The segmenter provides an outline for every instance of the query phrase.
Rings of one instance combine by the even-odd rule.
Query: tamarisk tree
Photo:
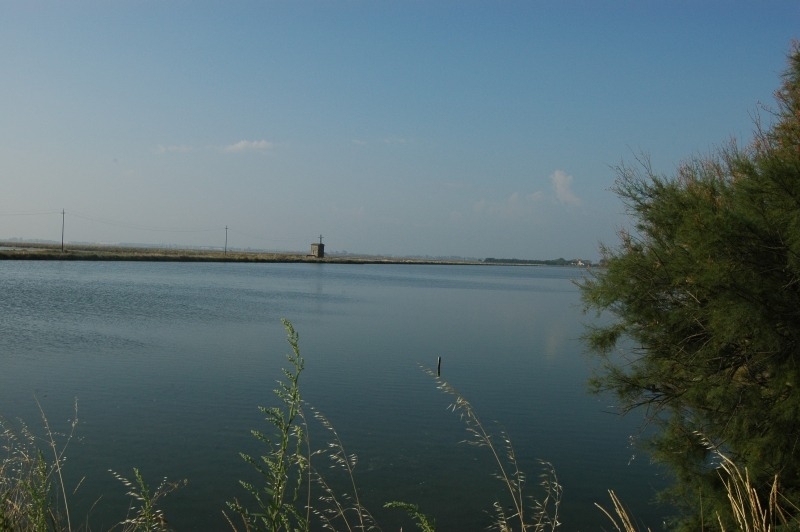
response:
[[[733,142],[709,156],[695,158],[681,165],[673,176],[656,175],[646,158],[617,168],[616,194],[623,200],[633,226],[621,232],[617,247],[601,246],[605,265],[580,284],[586,309],[609,314],[611,319],[587,330],[586,337],[591,350],[604,361],[591,382],[596,391],[612,391],[619,397],[623,410],[643,408],[649,421],[659,427],[647,441],[652,457],[670,468],[675,480],[665,495],[680,510],[673,527],[689,530],[734,529],[726,494],[714,458],[719,450],[746,472],[766,501],[777,475],[780,496],[777,501],[789,515],[800,507],[800,45],[794,43],[768,127],[756,123],[755,141],[742,149]]]

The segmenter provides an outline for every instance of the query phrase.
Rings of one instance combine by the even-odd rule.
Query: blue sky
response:
[[[598,258],[598,242],[616,243],[615,231],[626,224],[622,205],[612,192],[615,165],[647,153],[657,171],[668,175],[688,156],[707,154],[733,137],[748,143],[760,104],[771,105],[792,39],[800,38],[800,3],[793,1],[376,1],[197,1],[163,0],[73,1],[5,0],[0,8],[0,183],[0,238],[60,239],[63,208],[66,241],[223,246],[227,227],[229,247],[304,251],[322,233],[328,250],[368,254],[537,258]]]

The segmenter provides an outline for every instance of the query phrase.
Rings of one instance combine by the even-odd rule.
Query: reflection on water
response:
[[[0,414],[37,420],[36,396],[54,422],[69,419],[74,396],[79,399],[80,440],[69,449],[69,472],[75,479],[87,475],[77,494],[88,508],[102,492],[104,501],[91,511],[95,530],[111,525],[125,510],[124,492],[106,470],[125,472],[137,466],[156,483],[163,476],[189,479],[189,485],[166,500],[166,511],[177,530],[224,529],[224,501],[242,495],[236,481],[251,474],[237,452],[259,453],[248,429],[262,427],[256,404],[268,404],[288,348],[279,318],[288,317],[298,330],[306,367],[301,383],[305,398],[333,422],[349,450],[360,455],[357,477],[366,502],[387,531],[400,528],[400,515],[380,509],[385,500],[409,500],[437,518],[438,530],[482,529],[501,486],[490,478],[491,464],[482,450],[457,443],[466,437],[463,425],[446,408],[450,401],[418,367],[433,367],[442,356],[442,375],[468,398],[486,423],[507,430],[535,489],[539,458],[553,462],[565,491],[561,516],[567,530],[597,529],[606,522],[593,503],[606,501],[606,490],[613,487],[638,516],[655,528],[659,514],[647,503],[662,481],[642,458],[630,462],[629,436],[636,433],[637,421],[607,414],[609,400],[584,393],[589,361],[578,339],[583,321],[574,280],[583,272],[567,268],[389,265],[275,264],[82,263],[0,261]]]

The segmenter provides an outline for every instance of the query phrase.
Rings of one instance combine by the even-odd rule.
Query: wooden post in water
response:
[[[437,363],[437,377],[440,376],[441,364],[441,358],[439,355]]]

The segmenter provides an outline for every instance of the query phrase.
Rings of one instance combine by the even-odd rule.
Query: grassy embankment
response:
[[[457,260],[447,260],[369,256],[343,256],[329,255],[323,258],[317,258],[297,252],[268,252],[208,249],[140,247],[115,246],[80,244],[68,244],[62,251],[61,244],[39,243],[0,242],[0,260],[72,260],[95,261],[142,261],[165,262],[233,262],[258,263],[299,263],[303,262],[318,263],[367,264],[387,263],[406,264],[481,264],[481,261]]]

